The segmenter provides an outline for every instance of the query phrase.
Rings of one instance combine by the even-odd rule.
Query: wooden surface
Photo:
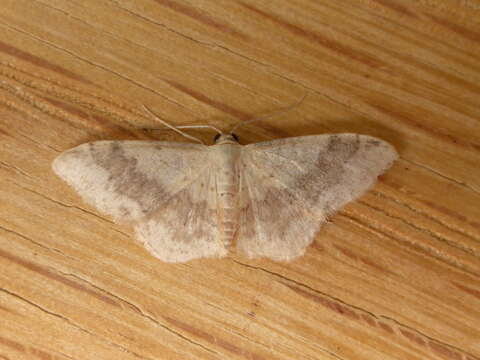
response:
[[[467,360],[480,359],[480,0],[349,0],[238,1],[188,0],[1,0],[0,25],[0,359],[255,359],[430,359]],[[402,157],[370,192],[341,211],[324,226],[305,256],[289,264],[234,256],[220,260],[203,260],[177,265],[164,264],[148,254],[133,238],[131,228],[117,225],[80,201],[78,195],[51,172],[50,163],[60,152],[84,142],[105,139],[152,139],[187,141],[170,131],[145,132],[139,128],[159,126],[140,109],[144,103],[170,124],[212,124],[226,130],[240,121],[271,112],[295,102],[307,93],[305,101],[290,112],[238,129],[242,143],[292,136],[336,132],[354,132],[381,137],[395,145]],[[209,141],[214,135],[206,130],[189,132]]]

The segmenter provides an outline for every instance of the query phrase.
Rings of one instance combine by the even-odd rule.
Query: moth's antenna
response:
[[[244,121],[241,122],[236,124],[229,132],[229,134],[233,134],[233,133],[238,127],[254,122],[266,119],[289,111],[301,104],[304,100],[308,94],[304,94],[301,99],[296,102],[293,104],[287,107],[261,117],[256,118]]]
[[[205,128],[209,128],[215,131],[219,134],[221,135],[224,133],[221,131],[213,125],[206,124],[204,125],[188,125],[176,126],[177,129],[186,129]]]
[[[156,115],[146,106],[142,104],[143,107],[146,112],[153,118],[169,128],[189,139],[200,143],[201,144],[205,145],[203,141],[199,139],[187,134],[179,129],[179,128],[169,124],[163,120],[161,119]]]

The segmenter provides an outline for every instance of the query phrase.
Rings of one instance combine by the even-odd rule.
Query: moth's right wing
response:
[[[384,141],[368,136],[353,134],[339,134],[297,137],[247,145],[242,148],[240,164],[241,175],[240,202],[240,223],[237,244],[238,250],[250,257],[267,257],[277,260],[290,260],[304,253],[306,246],[310,244],[323,222],[346,203],[360,196],[374,184],[378,176],[388,168],[398,156],[394,148]]]
[[[185,262],[193,259],[205,257],[224,257],[228,251],[221,239],[218,223],[216,188],[216,168],[212,167],[204,172],[192,183],[178,192],[163,204],[162,208],[155,211],[147,218],[139,222],[135,227],[138,239],[143,242],[148,251],[163,261],[170,262]]]
[[[150,141],[97,141],[80,145],[64,152],[54,160],[53,167],[54,171],[78,192],[86,202],[94,206],[103,213],[110,215],[117,221],[137,221],[148,216],[161,207],[176,193],[188,186],[208,168],[210,159],[208,147],[197,144]]]
[[[217,221],[216,176],[217,167],[207,146],[194,144],[144,141],[100,141],[81,145],[65,152],[54,161],[53,167],[56,173],[72,186],[89,203],[116,220],[133,222],[138,238],[153,255],[166,262],[183,262],[201,257],[220,257],[226,255],[226,249],[220,240]]]

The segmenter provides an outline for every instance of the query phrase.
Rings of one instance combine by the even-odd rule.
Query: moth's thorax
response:
[[[239,170],[238,166],[241,150],[241,146],[237,142],[233,143],[227,143],[223,143],[214,145],[210,148],[215,154],[217,168],[215,169],[216,179],[217,212],[218,222],[220,225],[220,240],[226,248],[230,247],[235,239],[235,235],[238,229],[239,219],[239,208],[238,204],[239,194]]]
[[[238,138],[233,134],[220,134],[216,136],[214,140],[215,141],[215,145],[230,144],[238,144]]]

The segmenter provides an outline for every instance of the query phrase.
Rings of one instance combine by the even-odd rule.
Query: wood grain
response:
[[[480,0],[295,0],[289,1],[213,0],[2,0],[0,26],[0,359],[258,359],[425,359],[480,360]],[[148,255],[142,245],[134,241],[130,228],[117,225],[81,202],[76,194],[50,171],[50,163],[60,152],[83,142],[104,139],[152,139],[186,141],[170,131],[144,131],[143,127],[159,127],[141,109],[141,103],[151,107],[162,119],[176,125],[209,123],[226,130],[239,121],[262,115],[294,103],[306,94],[304,102],[291,111],[238,129],[242,143],[292,136],[336,132],[355,132],[380,137],[395,145],[402,157],[371,191],[330,219],[304,257],[290,264],[264,260],[252,261],[236,256],[221,260],[202,260],[180,265],[165,264]],[[214,134],[201,130],[190,133],[209,142]]]

